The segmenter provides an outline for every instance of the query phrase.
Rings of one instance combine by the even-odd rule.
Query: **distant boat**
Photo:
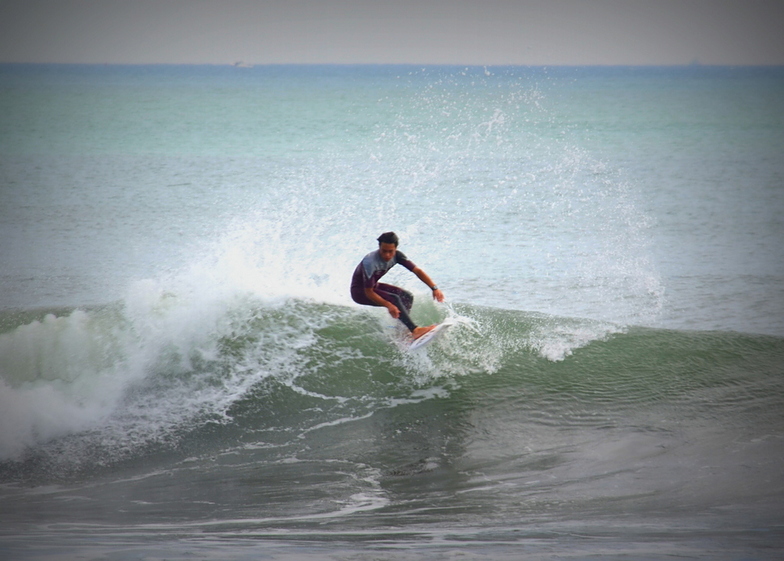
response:
[[[234,63],[233,62],[233,66],[239,68],[252,68],[253,66],[252,64],[244,62],[245,61],[238,61]]]

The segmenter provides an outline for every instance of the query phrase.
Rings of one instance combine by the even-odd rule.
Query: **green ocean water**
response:
[[[783,207],[784,73],[776,68],[140,67],[28,66],[0,66],[0,555],[13,559],[540,559],[777,559],[781,551],[784,326]],[[422,324],[452,318],[457,324],[424,351],[406,352],[400,327],[381,310],[356,306],[347,293],[352,269],[384,230],[397,230],[404,252],[434,278],[448,298],[445,304],[431,302],[427,289],[402,269],[384,278],[415,292],[414,320]]]

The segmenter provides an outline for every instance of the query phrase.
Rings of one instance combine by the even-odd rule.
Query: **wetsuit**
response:
[[[366,255],[358,265],[353,273],[351,285],[351,296],[355,302],[363,305],[380,306],[368,298],[365,293],[365,288],[372,288],[380,296],[397,307],[400,312],[399,318],[411,332],[417,327],[410,318],[409,313],[413,304],[413,294],[399,287],[378,282],[394,265],[399,264],[411,271],[416,267],[402,252],[396,251],[395,256],[388,262],[382,259],[378,250]]]

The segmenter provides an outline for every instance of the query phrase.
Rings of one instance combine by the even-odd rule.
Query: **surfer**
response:
[[[444,295],[427,274],[413,263],[401,252],[397,250],[399,239],[395,232],[386,232],[377,238],[379,249],[366,255],[356,268],[352,276],[351,289],[352,299],[359,304],[373,306],[386,307],[392,317],[398,319],[411,331],[413,338],[417,339],[436,326],[418,327],[409,316],[414,297],[411,293],[399,287],[378,282],[394,265],[401,264],[415,275],[432,290],[434,300],[444,302]]]

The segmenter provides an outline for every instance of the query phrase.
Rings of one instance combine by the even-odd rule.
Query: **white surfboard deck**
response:
[[[445,320],[445,321],[437,325],[431,330],[412,342],[408,347],[408,351],[413,351],[425,347],[431,343],[446,331],[450,326],[454,325],[454,321]]]

